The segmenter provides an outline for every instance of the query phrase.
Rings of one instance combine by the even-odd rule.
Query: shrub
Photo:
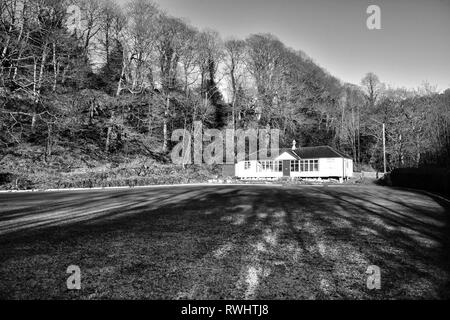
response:
[[[14,175],[10,173],[0,173],[0,185],[4,185],[10,183],[14,180]]]
[[[402,168],[393,170],[386,179],[389,185],[419,189],[436,192],[450,197],[450,169],[440,168]]]

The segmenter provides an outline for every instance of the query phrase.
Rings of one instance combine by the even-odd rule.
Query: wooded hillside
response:
[[[183,128],[191,129],[194,121],[202,121],[205,128],[280,128],[282,147],[291,145],[293,139],[301,146],[331,145],[353,156],[357,170],[367,166],[380,171],[383,167],[381,123],[386,123],[387,168],[426,166],[450,166],[450,89],[438,94],[430,84],[416,90],[386,88],[374,73],[368,73],[359,85],[342,83],[318,65],[303,52],[289,48],[272,34],[253,34],[244,39],[222,39],[214,30],[198,30],[184,20],[164,13],[151,0],[132,0],[125,8],[106,0],[1,0],[0,5],[0,148],[2,171],[11,171],[18,166],[10,159],[27,156],[31,162],[45,166],[54,166],[54,170],[71,170],[95,161],[110,161],[116,157],[119,163],[131,158],[146,157],[160,163],[166,160],[172,146],[170,139],[172,130]]]

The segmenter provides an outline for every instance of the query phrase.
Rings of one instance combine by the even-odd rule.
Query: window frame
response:
[[[281,161],[274,161],[273,168],[275,173],[276,172],[283,172],[283,162]]]
[[[291,160],[290,162],[290,166],[291,172],[300,172],[300,161],[298,160]]]
[[[301,160],[299,166],[299,172],[319,172],[320,170],[320,163],[319,159],[304,159],[306,160]]]

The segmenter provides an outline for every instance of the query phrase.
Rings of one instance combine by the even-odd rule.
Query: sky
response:
[[[373,72],[386,84],[395,87],[417,88],[425,81],[437,86],[438,91],[450,88],[450,0],[269,0],[154,0],[160,7],[170,15],[184,18],[199,29],[207,28],[217,30],[225,40],[230,37],[245,39],[249,35],[255,33],[271,33],[278,37],[288,47],[305,52],[319,65],[344,82],[359,84],[366,72]],[[366,12],[368,5],[378,5],[381,10],[381,30],[369,30],[365,24],[369,16]],[[123,3],[129,0],[118,0]]]

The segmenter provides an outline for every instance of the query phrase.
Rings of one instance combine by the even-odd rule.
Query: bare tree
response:
[[[183,71],[184,83],[184,91],[186,96],[190,96],[189,95],[190,86],[196,83],[199,77],[199,74],[197,66],[198,56],[198,36],[197,38],[198,31],[192,27],[186,24],[180,33],[181,40],[181,44],[179,62],[181,66]]]
[[[104,0],[102,4],[102,12],[100,24],[99,44],[101,45],[104,58],[106,65],[109,65],[111,58],[111,52],[120,40],[122,32],[126,25],[127,20],[119,5],[113,0]]]
[[[257,112],[259,121],[263,118],[270,119],[272,113],[276,110],[274,105],[279,105],[281,96],[280,87],[284,85],[283,80],[283,76],[286,69],[286,50],[283,44],[276,38],[272,35],[268,34],[251,35],[246,41],[247,45],[247,58],[246,65],[248,70],[254,79],[257,90],[257,97],[258,101]]]
[[[160,13],[156,5],[151,0],[134,0],[128,4],[127,14],[128,20],[128,25],[122,36],[122,43],[124,51],[124,58],[121,75],[118,86],[117,95],[120,95],[124,85],[123,80],[131,85],[130,91],[134,93],[141,92],[147,87],[153,87],[154,83],[153,76],[153,67],[152,69],[157,30],[157,20]]]
[[[101,26],[103,13],[104,8],[101,0],[76,0],[75,3],[80,8],[81,12],[81,24],[80,37],[84,42],[83,49],[85,56],[88,56],[90,49],[92,49],[96,42],[93,41],[98,34],[101,30]]]
[[[373,110],[381,93],[383,89],[383,86],[378,77],[378,76],[371,72],[368,72],[361,81],[361,85],[363,86],[369,105],[369,107]]]
[[[212,99],[217,92],[216,88],[218,69],[223,57],[223,45],[220,36],[216,31],[210,30],[206,30],[198,34],[198,65],[200,70],[201,80],[201,90]]]
[[[226,41],[224,45],[225,49],[226,59],[225,58],[228,73],[230,78],[232,95],[232,113],[233,129],[235,129],[236,119],[236,105],[237,95],[238,89],[240,85],[240,79],[242,76],[239,72],[244,64],[245,58],[245,52],[246,48],[245,41],[232,39]]]

